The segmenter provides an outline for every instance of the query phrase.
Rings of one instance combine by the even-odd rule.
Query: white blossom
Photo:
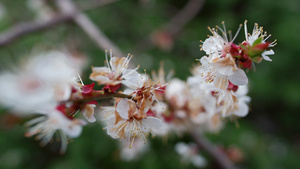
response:
[[[198,154],[198,150],[196,145],[191,143],[190,144],[186,144],[182,142],[180,142],[176,144],[175,147],[176,152],[182,157],[181,160],[182,162],[186,164],[191,163],[196,167],[201,168],[206,166],[207,165],[207,161],[202,156]]]
[[[204,56],[200,59],[201,65],[198,69],[197,72],[202,76],[198,77],[204,82],[209,83],[213,83],[216,87],[221,89],[224,90],[227,88],[229,83],[228,80],[234,84],[237,85],[245,85],[248,83],[248,79],[245,73],[242,69],[238,68],[237,67],[231,57],[227,55],[226,58],[222,58],[218,60],[220,61],[214,63],[214,62],[210,61],[209,57]]]
[[[72,59],[66,54],[58,51],[51,51],[49,52],[40,54],[27,60],[24,64],[16,68],[14,72],[8,72],[8,71],[0,73],[0,102],[5,106],[7,106],[17,112],[19,112],[18,115],[25,115],[32,111],[36,110],[45,105],[51,105],[56,104],[57,101],[64,101],[69,99],[71,95],[72,87],[76,82],[77,72],[79,69],[72,63]]]
[[[150,147],[149,148],[149,143],[147,143],[145,144],[144,140],[140,138],[138,138],[134,140],[134,146],[133,146],[130,148],[131,145],[129,144],[132,144],[124,140],[121,140],[120,145],[120,156],[122,160],[127,161],[131,161],[135,160],[140,159],[142,155],[148,151]]]
[[[61,137],[61,153],[65,152],[67,144],[67,137],[71,138],[75,138],[79,136],[80,135],[82,130],[82,126],[85,125],[85,122],[81,120],[75,119],[70,119],[66,117],[63,113],[58,110],[54,109],[56,108],[52,108],[38,113],[45,114],[41,116],[33,119],[27,122],[25,125],[29,127],[29,128],[25,135],[26,137],[30,137],[36,135],[36,139],[41,140],[41,145],[45,145],[49,143],[55,133],[58,131]]]
[[[115,110],[111,109],[108,109],[112,112],[108,112],[106,116],[108,117],[105,120],[107,124],[106,128],[107,130],[108,135],[109,135],[113,138],[121,138],[119,139],[125,138],[129,143],[131,140],[131,147],[133,143],[135,138],[141,138],[145,141],[147,140],[146,137],[150,131],[153,134],[159,130],[162,126],[162,124],[161,120],[155,117],[147,117],[146,113],[137,109],[135,102],[129,99],[124,98],[126,99],[121,99],[117,104]]]
[[[96,110],[94,110],[96,106],[96,104],[86,104],[82,110],[81,110],[84,117],[90,122],[91,122],[91,123],[96,121],[96,118],[94,116],[94,111]]]
[[[166,88],[165,92],[165,96],[169,103],[170,103],[178,109],[183,108],[183,106],[187,103],[188,99],[188,94],[189,92],[187,84],[185,82],[178,79],[175,79],[171,80],[169,85]]]
[[[44,105],[55,104],[54,95],[54,89],[50,86],[46,84],[39,78],[31,74],[25,73],[21,73],[17,74],[8,72],[2,72],[0,75],[0,102],[5,106],[11,108],[14,113],[21,116],[28,115],[32,111]]]
[[[58,101],[64,101],[70,98],[71,93],[71,89],[73,85],[77,83],[76,81],[78,73],[79,73],[81,68],[76,65],[68,54],[58,51],[49,51],[49,52],[41,54],[29,60],[28,64],[26,65],[26,69],[33,75],[35,75],[42,80],[47,84],[53,87],[55,99]]]
[[[107,67],[92,67],[92,74],[90,75],[90,79],[94,81],[96,81],[100,84],[111,85],[123,84],[131,88],[136,88],[142,85],[140,81],[140,75],[136,70],[140,67],[138,67],[134,69],[128,69],[129,63],[132,57],[128,53],[128,55],[125,59],[125,57],[120,58],[116,57],[112,57],[112,51],[110,51],[110,59],[108,62],[107,55],[107,50],[106,53]]]
[[[240,117],[243,117],[247,115],[249,111],[249,108],[247,104],[248,103],[250,102],[250,97],[246,95],[248,91],[248,87],[246,86],[239,86],[237,91],[227,90],[222,93],[218,99],[218,103],[221,104],[222,108],[222,116],[225,117],[233,115]]]
[[[247,19],[244,23],[244,27],[245,33],[246,42],[247,42],[252,46],[255,41],[259,38],[261,38],[262,42],[260,43],[266,43],[265,41],[272,35],[267,35],[267,33],[263,31],[263,27],[259,27],[257,23],[254,24],[254,28],[253,29],[252,34],[248,33],[247,26]],[[266,55],[273,55],[275,54],[273,50],[269,49],[271,50],[266,50],[261,54],[264,60],[269,61],[273,61]],[[269,44],[269,47],[274,47],[276,44],[276,40]]]

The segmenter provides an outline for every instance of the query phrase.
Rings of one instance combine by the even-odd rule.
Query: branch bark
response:
[[[92,96],[89,98],[81,99],[77,100],[76,98],[76,100],[72,99],[68,100],[67,102],[69,101],[82,103],[86,103],[94,101],[99,101],[105,99],[119,98],[123,98],[132,99],[133,97],[133,96],[121,93],[110,93],[106,94],[102,94],[94,96]]]
[[[204,4],[205,0],[189,0],[187,4],[165,25],[163,26],[170,32],[172,36],[174,36],[179,33],[188,22],[195,17],[198,12],[200,11]]]
[[[28,34],[42,30],[47,29],[51,27],[55,26],[63,22],[65,22],[71,19],[74,15],[73,13],[68,13],[70,14],[59,14],[51,20],[45,21],[37,21],[29,22],[18,24],[10,28],[5,32],[0,35],[0,46],[2,46],[6,45],[19,38],[27,34]]]
[[[109,49],[113,49],[115,55],[119,57],[125,56],[121,50],[105,36],[105,35],[89,18],[83,13],[78,10],[74,3],[70,0],[56,0],[56,3],[60,9],[62,13],[72,13],[76,12],[77,14],[72,18],[77,25],[81,27],[90,38],[96,43],[98,47],[104,50]]]
[[[114,2],[118,1],[120,0],[92,0],[88,3],[85,1],[81,3],[78,4],[80,9],[83,11],[86,11],[95,9],[105,5],[107,5]]]
[[[29,22],[18,24],[10,28],[5,32],[0,35],[0,46],[4,46],[25,35],[35,32],[47,29],[67,21],[73,20],[77,24],[83,29],[86,33],[97,45],[99,47],[104,50],[107,49],[114,49],[114,54],[120,57],[125,56],[121,50],[109,40],[95,24],[84,14],[76,7],[72,1],[68,0],[56,0],[57,4],[60,9],[60,13],[52,19],[47,21],[37,21]],[[103,2],[102,3],[95,1],[97,7],[116,1],[117,0],[111,0]]]
[[[206,139],[198,134],[194,131],[190,131],[190,134],[192,138],[193,138],[195,142],[199,147],[203,149],[210,154],[213,158],[219,165],[221,167],[224,169],[237,169],[223,152]]]

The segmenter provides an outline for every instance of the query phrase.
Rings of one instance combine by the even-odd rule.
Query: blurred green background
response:
[[[232,122],[227,122],[226,127],[218,134],[206,134],[213,143],[226,147],[235,146],[243,153],[244,159],[236,165],[241,168],[250,169],[271,169],[300,168],[300,125],[299,121],[300,97],[300,71],[299,67],[300,59],[299,55],[300,51],[300,0],[294,0],[242,0],[215,0],[205,1],[203,8],[172,39],[160,33],[158,42],[150,45],[144,40],[155,30],[163,32],[162,26],[169,22],[172,17],[183,8],[187,1],[158,0],[121,0],[102,6],[84,11],[102,31],[118,46],[126,53],[130,52],[134,55],[133,62],[140,65],[142,70],[158,69],[160,60],[164,60],[166,71],[174,69],[178,78],[185,79],[189,76],[192,65],[196,63],[195,59],[205,55],[199,50],[200,40],[204,40],[209,33],[207,26],[213,27],[225,20],[227,28],[236,31],[240,23],[248,19],[248,30],[252,31],[253,23],[258,23],[272,36],[270,40],[278,39],[278,45],[274,47],[275,55],[271,56],[272,62],[264,61],[256,67],[256,71],[249,71],[248,76],[250,81],[249,86],[250,90],[249,95],[252,99],[250,106],[252,110],[247,117],[239,120],[239,128]],[[174,136],[170,137],[167,142],[157,138],[151,140],[151,150],[134,162],[124,162],[120,160],[119,155],[117,141],[110,138],[102,129],[101,124],[97,123],[90,124],[83,128],[82,135],[69,145],[66,154],[62,155],[58,154],[59,144],[55,142],[45,147],[40,147],[36,140],[23,137],[25,129],[22,120],[8,118],[6,110],[2,109],[0,119],[0,168],[7,169],[20,168],[24,169],[39,168],[54,169],[83,168],[87,169],[102,168],[141,168],[145,169],[182,168],[194,168],[194,166],[181,164],[179,155],[174,151],[174,144],[180,140],[187,142],[193,141],[189,136],[178,137]],[[26,35],[7,45],[0,47],[0,62],[3,70],[7,62],[16,62],[21,57],[26,57],[37,49],[58,49],[65,45],[89,57],[89,65],[102,66],[105,55],[75,23],[67,22],[58,25],[46,30]],[[1,0],[3,14],[0,20],[0,35],[12,26],[21,22],[32,21],[37,18],[37,13],[29,8],[26,0]],[[92,1],[88,0],[75,0],[76,5],[89,7]],[[244,38],[243,29],[235,42],[241,42]],[[87,66],[84,78],[87,84],[90,67]],[[216,168],[212,160],[206,168]],[[203,151],[202,155],[210,161],[211,157]]]

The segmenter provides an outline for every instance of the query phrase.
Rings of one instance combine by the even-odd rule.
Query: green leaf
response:
[[[260,37],[254,41],[252,45],[253,46],[254,46],[261,43],[262,41],[262,37]]]

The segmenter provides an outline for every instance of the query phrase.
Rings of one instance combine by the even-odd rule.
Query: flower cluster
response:
[[[239,27],[237,32],[232,39],[231,32],[227,33],[224,22],[223,27],[209,28],[212,34],[199,46],[207,54],[199,59],[200,64],[193,68],[192,75],[185,81],[172,77],[172,73],[165,75],[162,65],[157,74],[152,72],[152,80],[149,75],[137,73],[139,66],[133,69],[129,68],[132,57],[129,53],[127,57],[117,57],[112,55],[112,50],[106,52],[106,66],[100,67],[93,67],[89,78],[96,83],[85,85],[79,75],[82,67],[78,66],[70,54],[56,51],[49,52],[29,60],[15,72],[4,72],[0,74],[0,102],[14,111],[16,115],[30,115],[35,114],[39,115],[26,123],[28,130],[24,136],[35,136],[45,146],[52,138],[55,132],[59,132],[62,138],[62,145],[61,152],[65,151],[68,138],[74,138],[79,136],[84,125],[94,122],[99,118],[104,123],[107,134],[113,138],[123,140],[121,145],[133,147],[135,143],[146,142],[149,135],[165,136],[172,132],[179,134],[193,130],[199,132],[218,132],[224,125],[224,119],[229,118],[234,120],[247,115],[249,111],[248,105],[250,98],[247,94],[248,90],[247,86],[248,80],[245,70],[253,69],[254,63],[259,63],[263,60],[271,61],[269,56],[275,53],[271,49],[276,43],[267,41],[270,36],[266,35],[262,28],[255,24],[252,34],[248,33],[246,20],[244,25],[245,39],[242,43],[233,43],[243,25]],[[189,148],[182,143],[177,146],[179,154],[188,157],[193,156],[196,166],[205,163],[201,158],[190,152]],[[99,109],[95,109],[102,98],[113,98],[113,106],[103,106]],[[140,155],[139,148],[133,151]],[[79,111],[84,118],[77,116]],[[144,146],[137,146],[144,150]],[[121,151],[126,154],[127,150]]]

